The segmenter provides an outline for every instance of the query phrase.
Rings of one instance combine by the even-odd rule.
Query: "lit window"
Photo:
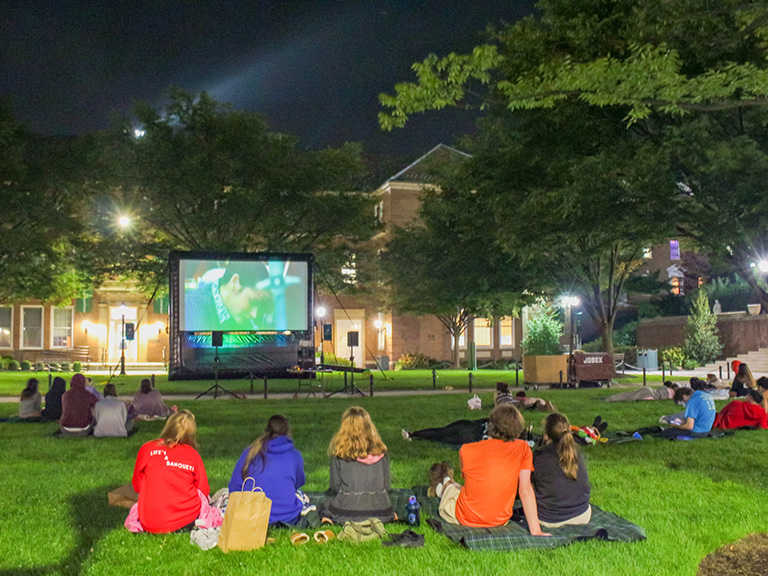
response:
[[[675,295],[682,295],[682,284],[679,278],[671,278],[670,281],[671,289],[671,293]]]
[[[347,260],[341,268],[341,272],[343,277],[343,281],[348,284],[357,284],[356,267],[356,254],[350,254]]]
[[[643,249],[643,258],[646,259],[651,259],[653,256],[652,252],[652,248],[648,247],[647,247]]]
[[[700,287],[704,285],[704,279],[703,277],[699,277],[698,280],[698,286]]]
[[[481,346],[488,347],[492,345],[492,320],[484,318],[480,318],[474,320],[474,341],[477,346]]]
[[[680,249],[678,240],[669,240],[670,250],[670,260],[680,260]]]
[[[0,348],[12,348],[12,307],[0,307]]]
[[[53,330],[52,335],[53,339],[52,344],[53,347],[72,347],[73,343],[73,308],[70,307],[61,309],[57,308],[53,308]]]
[[[514,346],[513,317],[502,317],[499,323],[500,329],[500,346]]]
[[[22,348],[43,348],[43,307],[22,307]]]

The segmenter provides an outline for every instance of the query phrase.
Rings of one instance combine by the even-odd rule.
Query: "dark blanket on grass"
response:
[[[456,543],[462,544],[472,550],[513,550],[531,548],[554,548],[567,545],[573,542],[594,539],[631,542],[647,539],[643,528],[611,513],[606,512],[592,504],[592,518],[589,524],[580,526],[569,526],[553,529],[546,528],[545,531],[551,533],[552,537],[536,537],[531,535],[524,521],[518,522],[512,521],[507,526],[488,528],[476,528],[450,524],[441,520],[438,513],[439,499],[426,496],[426,486],[416,486],[410,492],[416,495],[423,511],[432,517],[427,521],[435,530],[445,535]]]

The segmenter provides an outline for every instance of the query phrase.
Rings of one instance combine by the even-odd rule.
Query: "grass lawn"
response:
[[[644,527],[649,540],[635,544],[588,542],[550,551],[491,552],[471,553],[423,525],[419,531],[426,534],[426,547],[416,550],[388,549],[375,542],[358,546],[336,541],[326,545],[290,546],[288,531],[271,530],[278,543],[255,552],[222,554],[218,549],[204,552],[189,543],[189,535],[132,535],[121,526],[127,511],[107,506],[106,491],[129,481],[139,445],[158,436],[163,422],[141,423],[139,433],[128,439],[86,439],[64,440],[51,437],[55,424],[0,423],[3,448],[0,472],[4,494],[0,515],[0,575],[85,574],[104,576],[123,574],[209,575],[214,574],[438,574],[604,575],[693,575],[701,559],[719,546],[753,532],[768,532],[768,433],[738,431],[733,437],[692,442],[645,441],[585,448],[593,491],[593,502]],[[213,491],[226,485],[240,451],[261,431],[269,414],[281,412],[293,421],[296,445],[306,458],[307,490],[325,490],[328,484],[327,445],[345,407],[358,402],[370,411],[390,450],[394,488],[426,483],[428,466],[435,461],[449,458],[458,469],[458,452],[432,443],[402,441],[399,429],[443,425],[458,419],[487,415],[466,410],[466,396],[448,396],[313,400],[191,400],[177,402],[197,415],[201,451]],[[539,391],[539,395],[551,400],[576,423],[590,423],[598,413],[611,424],[609,430],[628,429],[655,423],[659,414],[676,411],[672,401],[606,405],[598,401],[612,391],[596,390]],[[0,404],[0,417],[15,413],[16,404]],[[484,405],[491,405],[491,392],[481,392]],[[531,420],[538,430],[542,415],[535,414]]]
[[[433,385],[431,370],[409,370],[405,371],[372,372],[374,379],[374,390],[399,390],[432,389]],[[43,394],[48,390],[48,372],[0,372],[0,396],[18,396],[25,386],[27,379],[34,376],[40,381],[40,389]],[[514,370],[479,370],[472,373],[473,381],[473,389],[494,389],[497,382],[502,381],[514,386],[516,382],[523,386],[523,372],[520,370],[517,378]],[[161,373],[156,375],[156,386],[164,394],[197,394],[209,388],[214,382],[210,380],[180,381],[168,381],[167,374]],[[440,389],[449,386],[455,389],[469,389],[469,373],[465,370],[439,370],[437,374],[436,387]],[[297,392],[299,386],[306,392],[308,388],[308,381],[295,379],[268,379],[268,392]],[[138,390],[141,379],[147,376],[129,375],[123,376],[115,376],[111,381],[116,384],[119,395],[132,395]],[[250,393],[251,387],[249,379],[222,380],[221,384],[235,393]],[[344,378],[342,373],[335,373],[322,379],[323,385],[327,390],[336,390],[343,386]],[[619,383],[642,384],[642,375],[617,379]],[[356,375],[355,382],[359,387],[367,391],[369,386],[369,379]],[[254,393],[262,395],[264,386],[262,380],[257,379],[253,381]],[[107,376],[92,375],[94,381],[99,387],[108,380]],[[661,375],[652,375],[647,378],[648,382],[661,383]],[[62,377],[69,383],[72,373],[53,373]],[[321,378],[312,383],[320,385]]]

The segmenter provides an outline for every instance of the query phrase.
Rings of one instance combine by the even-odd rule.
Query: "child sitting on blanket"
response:
[[[525,426],[524,418],[513,405],[501,405],[493,409],[488,420],[488,439],[464,445],[460,451],[461,468],[465,483],[463,487],[452,479],[445,468],[447,463],[432,466],[430,487],[440,498],[439,512],[442,519],[450,523],[474,527],[491,527],[505,525],[512,516],[514,504],[518,490],[531,535],[549,535],[542,532],[539,524],[536,499],[531,482],[533,466],[531,449],[527,442],[518,439]],[[433,471],[442,469],[447,475],[439,480]]]
[[[537,503],[539,522],[544,528],[555,528],[565,525],[588,524],[592,514],[590,503],[590,487],[587,470],[582,456],[574,440],[569,421],[563,414],[556,413],[548,415],[543,424],[543,439],[541,447],[533,452],[533,485]]]
[[[390,469],[386,446],[383,442],[367,411],[360,406],[351,406],[343,414],[340,428],[331,441],[328,451],[330,458],[330,483],[329,492],[334,496],[321,505],[319,512],[337,523],[343,523],[349,520],[358,521],[373,517],[385,522],[394,521],[395,515],[389,495],[390,483]]]
[[[269,523],[274,524],[278,522],[297,524],[301,517],[303,503],[295,494],[305,483],[304,461],[298,450],[294,447],[291,435],[291,425],[284,415],[272,415],[269,420],[263,434],[244,450],[235,466],[229,485],[229,493],[260,487],[272,502]],[[244,482],[248,477],[253,478],[254,482]]]

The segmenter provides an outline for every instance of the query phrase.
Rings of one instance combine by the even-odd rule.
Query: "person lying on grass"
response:
[[[269,418],[263,434],[244,450],[236,464],[228,487],[230,493],[260,487],[272,502],[269,524],[280,522],[297,525],[301,517],[303,502],[298,498],[296,493],[305,483],[304,461],[300,453],[294,446],[291,437],[291,425],[284,415],[274,415]],[[252,477],[253,482],[245,480]]]
[[[329,491],[333,496],[320,506],[319,513],[338,523],[343,523],[349,520],[358,521],[373,517],[385,522],[393,521],[395,514],[388,492],[390,488],[390,468],[387,449],[367,411],[360,406],[351,406],[343,414],[340,428],[331,440],[328,451],[330,458],[330,484]]]
[[[37,378],[29,378],[26,385],[25,389],[21,392],[19,406],[19,419],[39,419],[42,414],[42,397],[38,390],[39,384]]]
[[[674,392],[679,386],[678,384],[670,381],[665,381],[663,386],[659,388],[644,387],[637,389],[612,395],[605,398],[604,401],[611,402],[657,400],[669,400],[673,398]]]
[[[757,428],[768,429],[768,414],[766,411],[765,400],[763,396],[758,390],[747,390],[747,395],[744,400],[734,400],[725,405],[716,416],[714,421],[713,428],[726,429],[736,429],[743,428],[752,429]]]
[[[444,463],[434,465],[430,471],[430,487],[440,499],[439,512],[442,519],[449,523],[475,527],[485,527],[502,526],[510,520],[518,490],[531,535],[549,535],[542,532],[539,523],[536,500],[531,481],[533,458],[530,446],[524,441],[518,439],[525,426],[521,413],[513,405],[502,405],[494,408],[490,415],[488,423],[488,439],[464,445],[460,451],[461,469],[465,482],[463,486],[453,480]],[[447,475],[439,479],[441,471]]]
[[[568,418],[558,412],[546,417],[543,423],[543,436],[541,446],[534,451],[533,456],[534,471],[532,477],[540,524],[545,528],[555,528],[566,525],[588,524],[592,514],[590,503],[590,486],[586,465],[574,439]]]
[[[672,417],[666,417],[671,427],[661,431],[658,435],[663,438],[674,438],[682,436],[695,438],[708,436],[715,420],[716,410],[714,402],[710,394],[700,390],[694,391],[689,388],[680,388],[675,393],[675,401],[679,404],[684,404],[686,408],[682,415],[672,415]]]
[[[203,462],[197,450],[196,423],[194,415],[186,410],[180,410],[168,419],[159,438],[145,443],[139,451],[134,468],[132,483],[134,490],[139,494],[138,505],[138,519],[144,531],[152,533],[168,533],[180,530],[191,530],[201,513],[201,495],[207,500],[210,490]]]
[[[414,431],[401,430],[402,439],[409,440],[415,438],[442,443],[457,447],[467,443],[478,442],[488,437],[487,432],[488,418],[473,420],[458,420],[443,427],[422,429]],[[497,389],[494,402],[495,406],[507,404],[514,406],[519,409],[526,409],[547,412],[556,411],[555,406],[550,402],[540,398],[527,397],[524,391],[518,392],[516,396],[512,396],[507,392]]]

